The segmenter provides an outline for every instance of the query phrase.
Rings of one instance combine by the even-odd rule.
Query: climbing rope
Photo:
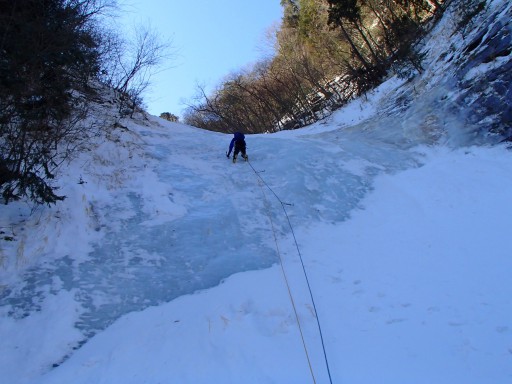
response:
[[[267,215],[270,221],[277,253],[279,258],[282,272],[293,309],[298,326],[304,349],[310,372],[312,377],[313,383],[316,383],[316,381],[306,344],[305,339],[300,321],[289,283],[286,272],[284,268],[283,261],[280,251],[277,236],[272,217],[270,210],[270,205],[267,200],[265,192],[259,180],[259,184],[261,188],[264,199],[265,205],[267,209]]]
[[[325,362],[330,384],[333,384],[332,380],[322,331],[311,287],[301,252],[288,214],[285,207],[287,205],[292,207],[292,204],[283,202],[256,170],[249,161],[247,161],[261,183],[259,184],[263,194],[265,202],[268,202],[262,185],[266,186],[280,203],[286,218],[293,237],[307,285],[315,316],[320,337]],[[314,383],[316,383],[315,377],[307,349],[301,325],[286,273],[284,268],[283,261],[279,248],[276,231],[273,222],[269,205],[267,205],[267,211],[271,224],[277,251],[280,261],[282,271],[295,315],[298,325],[310,370]]]

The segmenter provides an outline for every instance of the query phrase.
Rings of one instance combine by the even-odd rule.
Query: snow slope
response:
[[[232,163],[224,156],[231,136],[166,122],[157,118],[119,121],[126,127],[110,131],[61,174],[62,191],[68,198],[54,207],[40,207],[30,215],[30,207],[20,203],[2,208],[1,229],[15,240],[2,242],[0,281],[0,376],[5,383],[329,383],[510,383],[512,378],[512,288],[508,274],[512,267],[512,245],[508,239],[511,226],[512,156],[506,145],[480,145],[485,139],[466,127],[464,115],[438,106],[445,88],[426,88],[406,109],[396,101],[418,86],[392,78],[368,97],[357,100],[324,121],[302,130],[247,136],[250,163]]]
[[[230,164],[223,153],[230,137],[159,121],[162,127],[131,126],[148,145],[146,157],[134,160],[133,179],[109,192],[91,183],[74,185],[76,198],[60,207],[60,220],[43,228],[53,245],[24,275],[26,283],[12,285],[12,293],[3,302],[0,329],[6,342],[2,344],[1,373],[9,383],[108,383],[209,382],[300,383],[329,381],[312,304],[293,239],[280,203],[247,163]],[[512,378],[512,319],[510,277],[512,246],[506,241],[512,219],[510,206],[512,159],[506,147],[416,147],[406,150],[395,147],[371,148],[365,139],[343,141],[340,129],[314,135],[307,131],[247,138],[252,166],[286,205],[315,298],[333,382],[506,383]],[[305,350],[279,261],[280,254],[304,336]],[[73,352],[86,335],[93,336],[79,350]],[[88,208],[88,219],[78,220]],[[255,272],[232,273],[265,268]]]

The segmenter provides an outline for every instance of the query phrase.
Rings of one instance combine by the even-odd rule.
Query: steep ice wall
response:
[[[420,51],[424,58],[423,65],[424,71],[395,89],[378,106],[379,119],[388,119],[388,125],[402,125],[406,139],[413,137],[421,140],[446,144],[454,146],[475,144],[496,143],[508,138],[512,137],[512,23],[512,2],[501,0],[490,0],[486,2],[453,0],[448,6],[443,16],[425,39],[421,42]]]

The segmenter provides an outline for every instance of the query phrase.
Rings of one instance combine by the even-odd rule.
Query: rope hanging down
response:
[[[330,384],[333,384],[332,380],[322,331],[316,306],[313,296],[311,287],[301,252],[288,214],[285,207],[286,205],[291,206],[293,205],[291,204],[283,202],[255,169],[248,160],[248,163],[258,178],[272,193],[280,203],[286,218],[293,237],[307,285],[315,316],[319,333],[325,362]],[[313,381],[316,382],[314,377],[306,347],[294,301],[291,292],[284,270],[281,258],[281,265],[292,303],[299,327],[304,346],[306,350],[306,354],[312,375],[313,375]],[[277,243],[277,239],[271,217],[271,215],[269,214],[278,252],[280,259],[279,249]]]
[[[298,326],[305,354],[308,364],[309,368],[312,378],[314,384],[316,384],[315,376],[305,340],[301,324],[291,290],[286,272],[284,268],[283,260],[280,251],[277,236],[272,217],[270,210],[270,204],[269,204],[264,190],[262,186],[261,180],[258,180],[258,183],[261,189],[263,195],[264,203],[267,209],[267,214],[270,221],[277,253],[280,260],[281,269],[287,289],[288,293],[295,316]]]

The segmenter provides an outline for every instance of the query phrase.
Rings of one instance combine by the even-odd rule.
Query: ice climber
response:
[[[248,161],[248,157],[246,153],[246,145],[244,133],[236,132],[235,131],[233,139],[231,141],[229,146],[229,150],[226,154],[229,159],[231,152],[234,146],[233,157],[233,164],[234,162],[235,164],[238,153],[240,152],[242,153],[242,157],[247,161]]]

